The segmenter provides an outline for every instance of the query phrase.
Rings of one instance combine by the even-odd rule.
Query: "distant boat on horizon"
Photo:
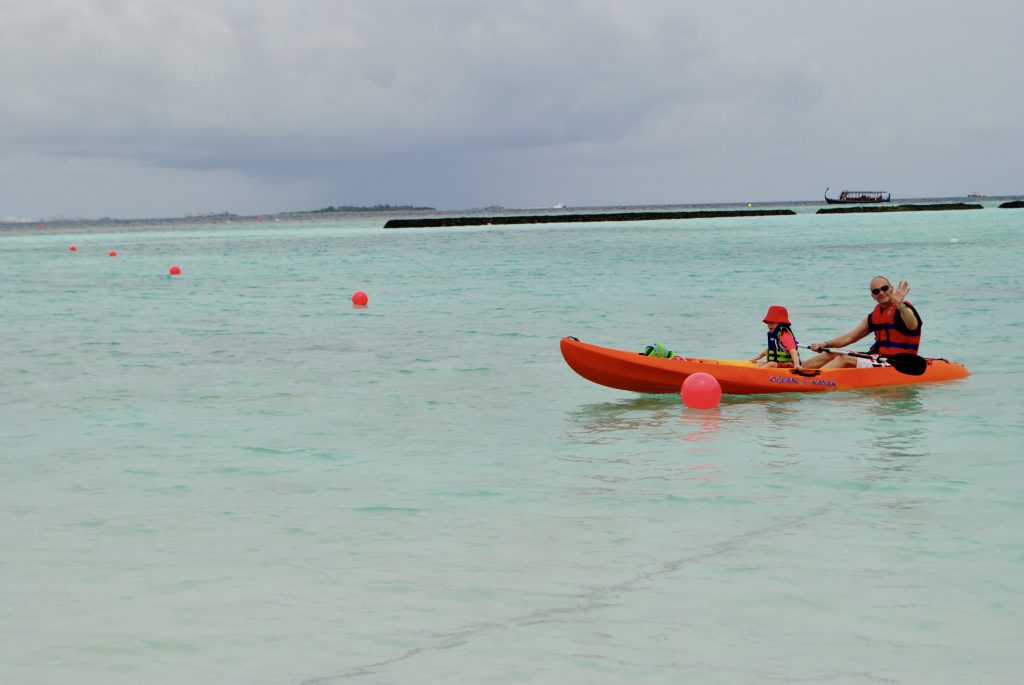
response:
[[[891,201],[891,194],[885,191],[853,191],[843,190],[840,194],[838,198],[831,198],[827,195],[829,188],[825,189],[825,199],[828,204],[853,204],[876,203],[883,203]]]
[[[976,191],[971,193],[970,193],[966,196],[969,198],[976,199],[980,199],[988,197],[982,193]]]

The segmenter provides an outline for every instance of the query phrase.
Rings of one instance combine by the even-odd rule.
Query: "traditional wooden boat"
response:
[[[971,374],[963,364],[939,358],[919,358],[922,368],[911,371],[892,366],[884,366],[806,371],[802,373],[791,369],[757,367],[749,361],[675,357],[658,358],[631,351],[608,348],[582,342],[572,336],[560,340],[561,352],[568,365],[578,374],[589,381],[612,388],[641,393],[679,393],[682,384],[689,375],[699,372],[710,373],[719,383],[723,393],[733,394],[804,393],[852,390],[875,387],[948,381],[965,378]]]
[[[838,198],[831,198],[827,195],[829,188],[826,188],[825,195],[825,199],[828,204],[851,204],[882,203],[891,201],[891,195],[885,191],[853,191],[843,190],[840,194]]]

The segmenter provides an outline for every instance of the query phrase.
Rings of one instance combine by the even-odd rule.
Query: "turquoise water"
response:
[[[0,233],[0,290],[6,329],[0,368],[0,551],[0,681],[14,683],[793,683],[1018,683],[1024,558],[1022,326],[1024,211],[987,208],[981,211],[788,217],[387,231],[374,219],[74,231],[70,228]],[[557,348],[561,336],[637,350],[655,339],[692,356],[751,358],[763,345],[766,306],[785,304],[804,343],[844,333],[871,309],[867,282],[877,273],[911,281],[910,297],[924,318],[924,354],[964,361],[975,374],[963,382],[824,395],[726,397],[715,411],[687,410],[675,396],[638,396],[589,384],[566,367]],[[358,288],[370,294],[369,307],[354,310],[348,298]]]

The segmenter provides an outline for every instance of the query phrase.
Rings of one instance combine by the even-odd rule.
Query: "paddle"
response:
[[[908,375],[918,376],[925,373],[927,366],[927,361],[921,356],[910,353],[899,353],[886,357],[878,357],[869,354],[850,351],[838,350],[822,347],[820,351],[830,353],[875,360],[886,363],[899,372]],[[807,349],[812,349],[808,345],[801,345]]]

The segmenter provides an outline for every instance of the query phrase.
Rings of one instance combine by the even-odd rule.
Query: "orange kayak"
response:
[[[569,366],[585,379],[612,388],[643,393],[679,393],[684,380],[693,373],[704,372],[717,378],[723,393],[746,394],[840,391],[883,386],[913,384],[962,379],[971,374],[963,364],[938,358],[926,358],[927,366],[923,375],[907,375],[890,366],[820,370],[797,372],[793,369],[761,368],[746,360],[723,360],[677,357],[667,358],[649,357],[634,351],[619,350],[585,343],[571,337],[561,338],[561,352]]]

